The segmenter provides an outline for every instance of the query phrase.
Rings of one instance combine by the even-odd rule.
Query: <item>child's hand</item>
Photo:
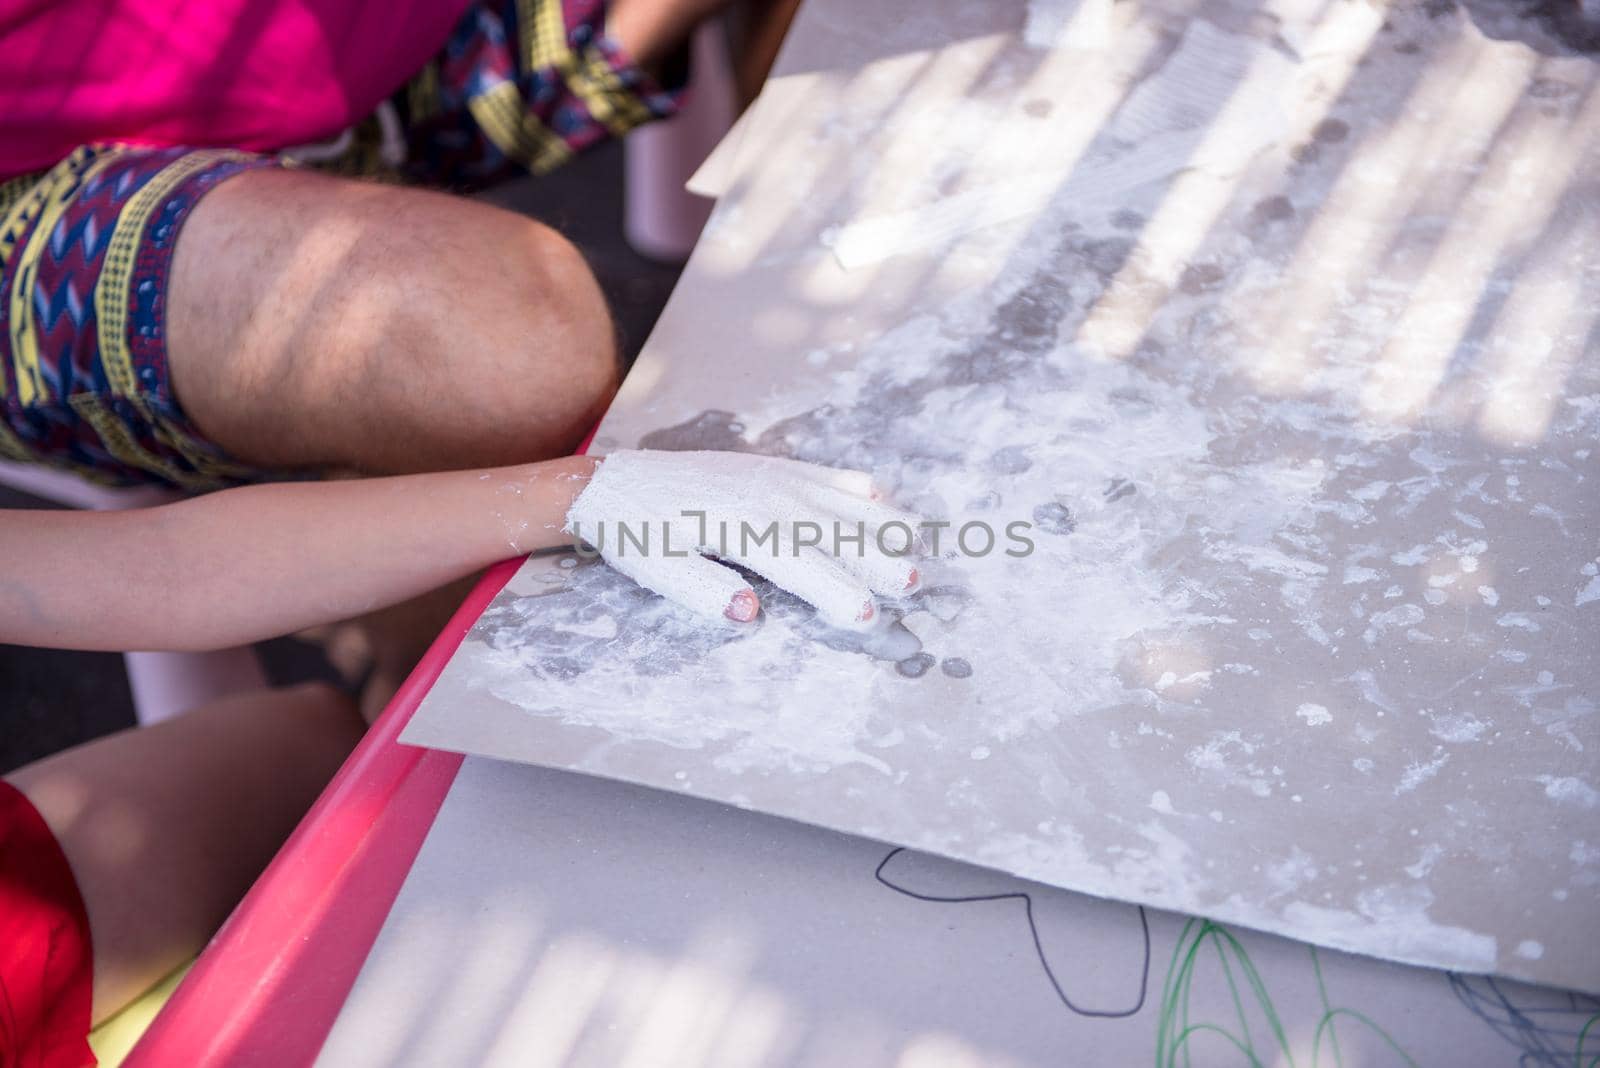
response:
[[[915,542],[916,517],[872,500],[870,480],[865,474],[758,455],[724,452],[623,451],[607,455],[568,512],[566,531],[597,549],[607,562],[648,589],[705,615],[747,622],[756,617],[760,604],[746,580],[736,571],[705,558],[711,556],[747,567],[812,604],[826,621],[839,626],[862,626],[875,616],[873,592],[900,595],[914,588],[919,578],[908,553]]]

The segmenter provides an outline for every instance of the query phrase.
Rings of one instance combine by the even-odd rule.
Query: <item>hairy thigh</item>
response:
[[[167,309],[167,336],[174,391],[192,420],[223,449],[251,463],[291,467],[344,466],[380,473],[533,460],[569,451],[605,406],[616,384],[614,335],[604,301],[581,255],[554,231],[528,218],[461,197],[292,171],[267,170],[243,174],[219,186],[197,206],[178,239]]]

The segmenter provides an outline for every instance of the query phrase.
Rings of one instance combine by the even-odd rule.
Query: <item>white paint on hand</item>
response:
[[[863,474],[777,458],[732,452],[623,450],[608,455],[570,509],[565,530],[595,546],[609,565],[651,590],[708,618],[747,621],[754,616],[755,598],[743,576],[706,556],[742,564],[813,605],[824,619],[835,626],[858,627],[873,619],[872,592],[900,595],[914,586],[915,569],[910,559],[878,551],[875,534],[887,522],[910,522],[915,518],[868,499],[871,479]],[[832,535],[837,525],[850,535],[865,530],[863,541],[834,556]],[[823,541],[821,547],[802,544],[800,526],[813,524]],[[768,529],[776,529],[775,540],[760,540]]]

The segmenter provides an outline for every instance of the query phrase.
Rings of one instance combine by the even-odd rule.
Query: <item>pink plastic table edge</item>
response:
[[[388,706],[200,957],[124,1063],[130,1068],[153,1066],[311,1065],[327,1036],[461,764],[461,755],[401,745],[397,738],[471,626],[519,566],[520,560],[506,560],[485,572]]]

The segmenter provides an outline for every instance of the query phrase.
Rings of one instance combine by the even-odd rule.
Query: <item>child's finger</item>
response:
[[[781,457],[761,457],[761,463],[776,475],[795,479],[804,484],[827,487],[861,498],[873,498],[876,494],[872,479],[868,473],[852,469],[828,467]]]
[[[871,620],[876,612],[873,597],[866,584],[840,566],[836,558],[812,548],[800,548],[795,556],[792,543],[782,543],[775,555],[757,554],[744,559],[741,563],[812,605],[826,622],[839,627],[859,627]]]
[[[692,552],[685,556],[619,556],[608,559],[608,563],[641,585],[704,616],[725,618],[738,622],[750,622],[759,612],[759,600],[744,578],[732,569]]]
[[[837,520],[852,537],[858,528],[865,528],[867,542],[890,553],[915,550],[921,517],[911,512],[824,486],[812,486],[807,489],[807,503],[830,514],[829,521]],[[883,538],[877,537],[882,530]]]
[[[852,540],[833,547],[837,550],[834,554],[839,567],[867,585],[871,590],[891,596],[902,596],[914,589],[920,580],[915,559],[909,555],[890,555],[880,550],[872,533],[865,534],[859,546],[853,540],[854,530],[850,530]]]
[[[809,481],[864,499],[875,499],[880,495],[869,473],[851,469],[819,467],[812,465],[802,465],[808,469]]]

